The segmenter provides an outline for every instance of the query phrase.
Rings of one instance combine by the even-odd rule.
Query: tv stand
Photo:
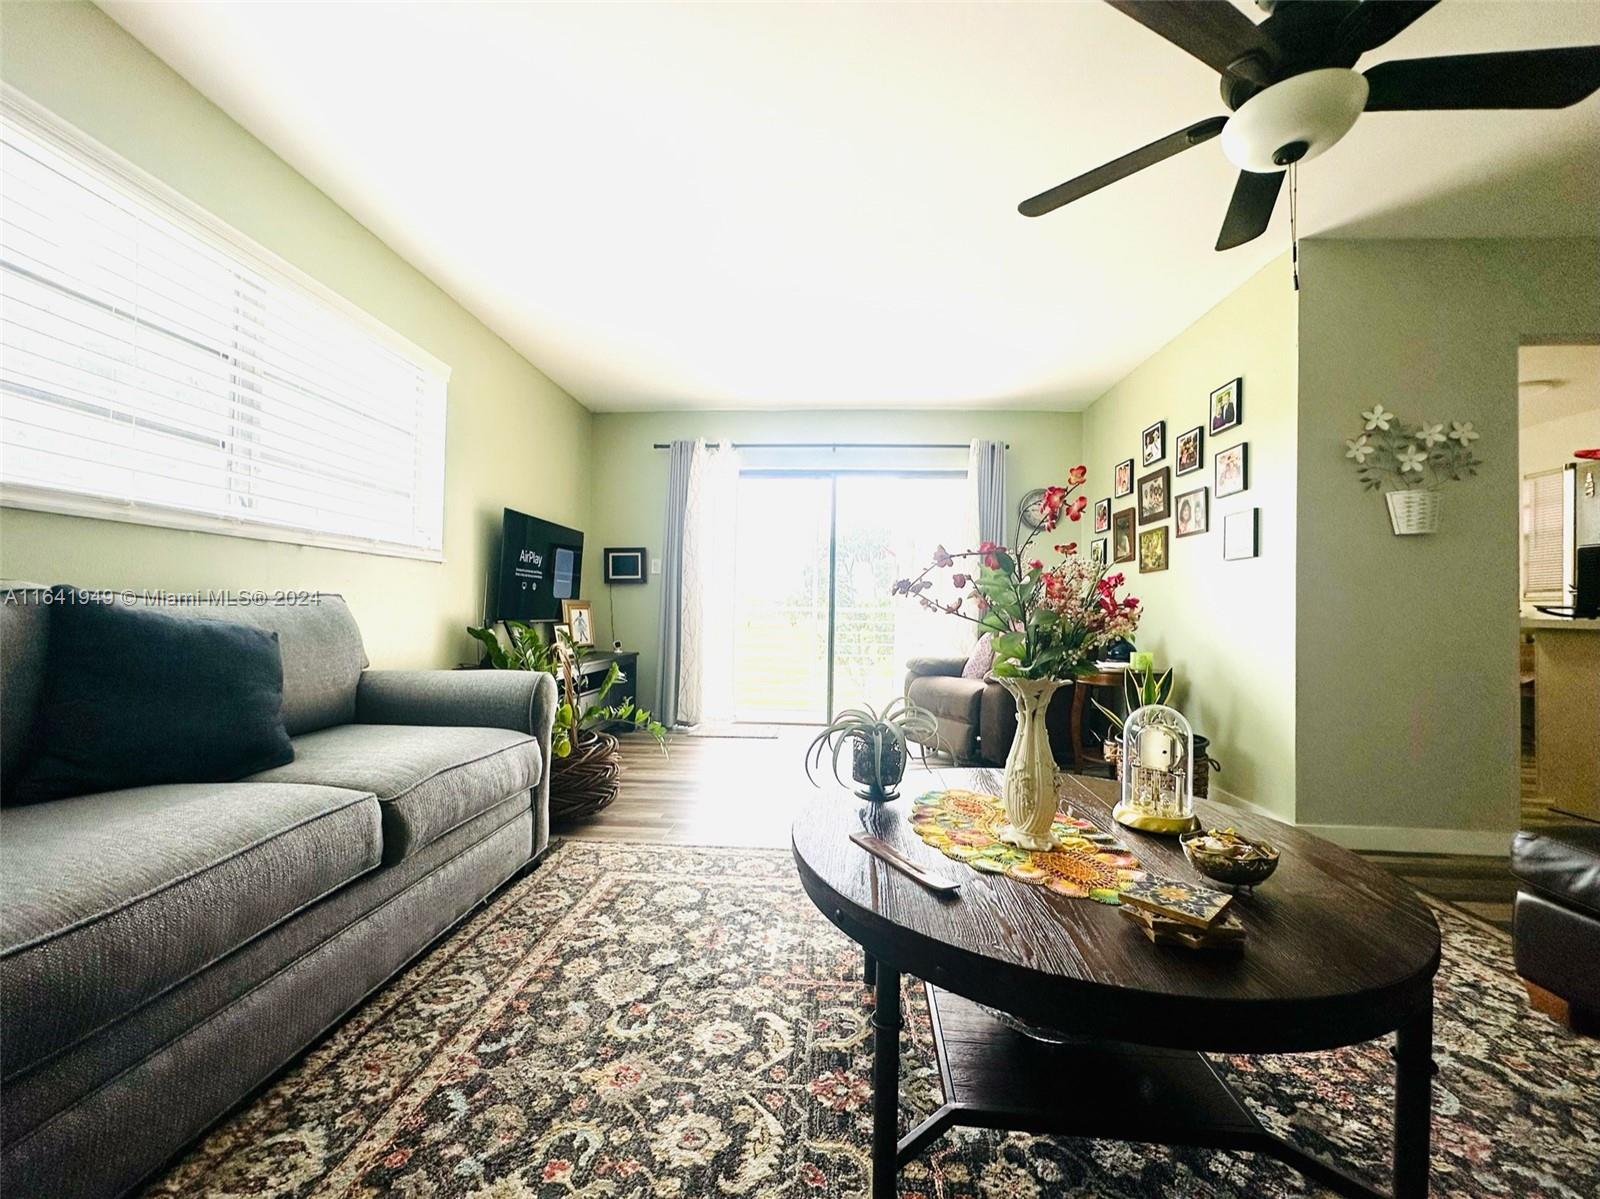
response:
[[[580,711],[598,700],[599,689],[614,662],[624,675],[606,695],[604,702],[607,706],[619,705],[630,699],[637,703],[637,652],[624,650],[615,652],[597,650],[587,654],[574,668],[574,686],[578,693],[578,706]]]

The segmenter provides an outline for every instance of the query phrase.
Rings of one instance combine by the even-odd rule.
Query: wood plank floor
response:
[[[555,828],[555,833],[590,839],[668,843],[787,847],[794,800],[810,789],[800,762],[815,729],[778,726],[758,736],[672,736],[666,756],[649,739],[637,734],[621,737],[623,769],[620,796],[611,807],[586,822]],[[1420,889],[1508,930],[1515,887],[1505,858],[1375,853],[1364,854]],[[905,786],[915,788],[916,763]],[[773,763],[792,764],[793,770],[773,769]]]

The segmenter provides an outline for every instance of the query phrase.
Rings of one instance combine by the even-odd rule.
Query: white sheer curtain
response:
[[[691,725],[732,718],[733,552],[739,466],[737,453],[727,441],[715,449],[701,439],[694,445],[684,522],[683,575],[679,672],[677,694],[677,723]]]

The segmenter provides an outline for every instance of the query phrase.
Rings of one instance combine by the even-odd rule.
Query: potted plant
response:
[[[1346,458],[1354,462],[1363,489],[1384,492],[1394,534],[1411,535],[1437,531],[1440,508],[1439,488],[1446,482],[1476,475],[1476,467],[1481,464],[1472,451],[1471,442],[1480,439],[1471,422],[1452,422],[1447,434],[1442,423],[1409,424],[1377,403],[1369,410],[1361,412],[1364,430],[1346,442]]]
[[[594,814],[610,804],[617,796],[620,771],[619,742],[607,729],[621,724],[650,734],[665,753],[666,728],[631,699],[617,705],[606,705],[605,696],[625,676],[613,661],[592,700],[580,709],[573,670],[589,652],[561,634],[553,644],[540,626],[506,620],[507,637],[504,645],[492,627],[468,627],[468,633],[485,646],[490,664],[497,668],[542,671],[560,676],[563,695],[555,710],[552,733],[550,773],[550,812],[552,819],[574,819]]]
[[[937,721],[933,714],[903,698],[892,701],[880,713],[869,705],[845,710],[837,714],[807,748],[805,760],[807,776],[815,784],[813,765],[820,766],[823,753],[831,749],[834,778],[839,782],[839,757],[848,743],[852,748],[852,778],[866,787],[862,797],[878,802],[894,798],[894,789],[903,778],[908,756],[908,741],[914,738],[922,742],[937,736]]]
[[[1024,537],[1020,519],[1014,549],[984,541],[977,549],[953,554],[938,546],[931,562],[917,577],[897,580],[894,593],[917,599],[925,608],[972,621],[993,634],[994,676],[1015,697],[1018,725],[1005,765],[1003,792],[1008,821],[999,836],[1023,849],[1042,850],[1055,846],[1051,828],[1057,809],[1054,766],[1044,719],[1050,697],[1061,684],[1090,667],[1100,648],[1135,631],[1140,613],[1137,598],[1117,595],[1125,577],[1078,557],[1076,542],[1053,546],[1060,560],[1050,567],[1030,553],[1038,533],[1056,529],[1061,519],[1080,521],[1088,498],[1068,499],[1085,481],[1087,469],[1079,464],[1068,473],[1067,485],[1046,487],[1037,507],[1038,521]],[[934,570],[948,571],[955,598],[942,601],[932,598]]]
[[[1174,683],[1171,667],[1157,678],[1154,671],[1154,656],[1148,653],[1133,653],[1129,659],[1129,668],[1123,678],[1126,711],[1131,713],[1144,706],[1169,703]],[[1093,705],[1107,720],[1110,726],[1102,744],[1105,760],[1113,765],[1118,779],[1122,773],[1122,736],[1124,717],[1091,697]],[[1194,760],[1193,795],[1202,798],[1208,797],[1209,771],[1220,770],[1222,765],[1208,755],[1209,739],[1198,734],[1192,734]]]

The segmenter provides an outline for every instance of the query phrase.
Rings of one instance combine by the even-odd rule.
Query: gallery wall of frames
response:
[[[1143,429],[1134,456],[1116,462],[1112,472],[1110,496],[1095,501],[1092,555],[1096,563],[1135,564],[1141,573],[1167,570],[1173,553],[1191,551],[1174,546],[1177,540],[1194,539],[1193,552],[1219,553],[1226,561],[1253,558],[1258,554],[1259,509],[1233,499],[1249,492],[1249,446],[1242,433],[1244,418],[1244,378],[1239,375],[1219,385],[1205,397],[1175,398],[1173,427],[1181,430],[1169,438],[1169,421],[1163,418]],[[1213,512],[1214,502],[1229,500],[1218,513]],[[1215,526],[1221,539],[1208,537]],[[1190,427],[1184,417],[1200,421]]]

